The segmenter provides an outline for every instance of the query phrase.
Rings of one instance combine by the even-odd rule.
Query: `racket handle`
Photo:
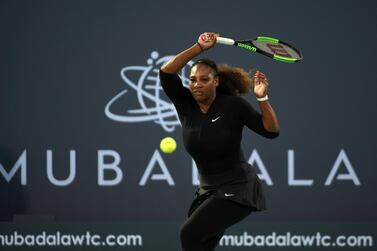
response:
[[[233,39],[221,37],[217,37],[216,39],[216,43],[218,43],[226,45],[234,45],[235,43],[235,41]]]

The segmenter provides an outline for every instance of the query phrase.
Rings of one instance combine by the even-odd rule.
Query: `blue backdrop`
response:
[[[247,236],[282,234],[332,235],[330,245],[343,249],[357,250],[351,239],[343,246],[335,241],[336,236],[368,236],[365,247],[373,249],[373,239],[376,235],[376,154],[376,106],[373,101],[377,89],[375,77],[377,6],[374,1],[234,1],[175,1],[169,0],[145,2],[135,1],[19,1],[1,0],[0,5],[0,209],[0,248],[26,248],[33,245],[7,244],[5,236],[22,239],[13,233],[39,235],[46,232],[84,233],[125,234],[124,243],[132,243],[130,235],[140,235],[142,241],[140,246],[100,244],[109,249],[123,247],[132,250],[179,250],[179,225],[183,222],[197,184],[194,164],[183,148],[180,127],[173,107],[161,89],[157,77],[159,67],[173,55],[194,44],[199,34],[205,31],[214,31],[225,37],[244,39],[262,35],[276,37],[295,45],[303,51],[304,61],[297,64],[286,64],[228,46],[219,45],[201,55],[219,62],[250,69],[257,67],[267,74],[270,84],[269,97],[281,123],[281,133],[278,139],[268,140],[245,129],[243,137],[243,149],[246,156],[257,169],[268,197],[268,211],[254,214],[228,231],[243,240],[242,244],[233,243],[234,249],[252,249]],[[159,149],[159,141],[166,136],[174,137],[179,145],[173,154],[164,154]],[[302,245],[270,245],[264,244],[265,249],[291,248],[302,249]],[[324,243],[308,245],[304,250],[325,248]],[[251,94],[244,97],[257,109],[255,98]],[[223,249],[230,248],[233,239],[223,241]],[[190,68],[185,68],[182,78]]]

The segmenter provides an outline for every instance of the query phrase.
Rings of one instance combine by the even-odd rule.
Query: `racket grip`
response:
[[[233,39],[221,37],[217,37],[216,39],[216,43],[227,45],[234,45],[235,43],[235,41]]]

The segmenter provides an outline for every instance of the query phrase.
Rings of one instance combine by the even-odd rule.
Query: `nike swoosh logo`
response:
[[[226,193],[224,194],[226,198],[227,197],[235,196],[235,194],[230,194]]]
[[[212,119],[212,122],[216,122],[221,116],[216,117],[218,118]]]

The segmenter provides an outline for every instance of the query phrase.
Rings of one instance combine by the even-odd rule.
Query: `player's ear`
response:
[[[218,86],[219,84],[219,78],[217,75],[215,78],[215,86]]]

